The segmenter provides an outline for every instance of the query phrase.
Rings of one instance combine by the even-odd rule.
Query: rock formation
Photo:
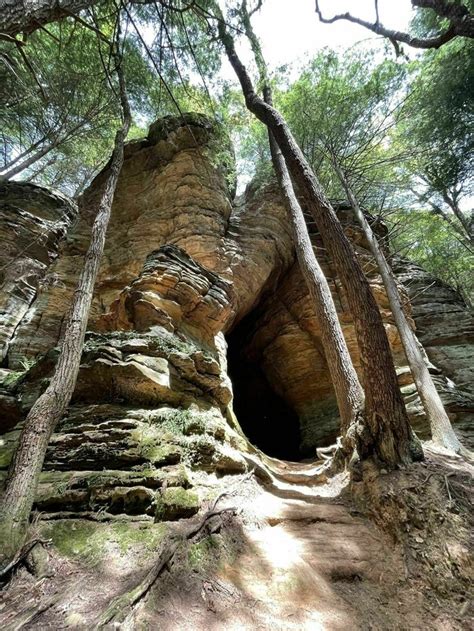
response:
[[[273,184],[249,186],[244,195],[234,200],[233,152],[224,131],[200,115],[190,114],[181,119],[168,117],[153,124],[146,139],[129,143],[115,198],[103,261],[96,288],[77,386],[71,406],[51,440],[35,504],[42,517],[42,533],[53,540],[55,551],[83,567],[99,563],[101,570],[86,570],[92,583],[99,579],[106,585],[100,606],[105,606],[120,573],[123,587],[164,537],[163,523],[196,514],[215,489],[229,490],[229,481],[253,469],[261,480],[277,485],[283,498],[290,492],[284,485],[309,483],[314,465],[295,465],[294,471],[256,451],[251,442],[269,455],[294,461],[314,456],[315,447],[330,444],[338,434],[338,417],[332,386],[320,341],[319,329],[293,252],[287,215]],[[0,254],[3,368],[0,373],[1,448],[0,470],[4,476],[25,412],[44,387],[55,361],[57,343],[88,241],[92,218],[88,210],[101,174],[77,205],[57,194],[29,184],[3,183],[0,216],[6,245]],[[456,294],[408,261],[396,260],[395,269],[421,339],[435,367],[437,383],[454,422],[462,429],[473,409],[468,348],[473,332],[472,318]],[[312,542],[320,565],[303,579],[304,590],[312,590],[315,570],[332,582],[366,576],[376,585],[385,558],[383,541],[371,549],[373,536],[344,508],[297,504],[279,505],[254,487],[245,495],[250,515],[254,496],[259,498],[256,522],[266,521],[277,547],[287,545],[297,531],[278,525],[286,519],[296,520],[298,532]],[[414,425],[425,438],[429,434],[377,270],[347,205],[340,204],[337,212],[364,265],[385,322],[402,388]],[[329,281],[352,357],[359,364],[351,314],[333,266],[315,230],[310,226],[314,246]],[[326,548],[326,537],[308,530],[311,520],[325,523],[323,530],[358,542],[343,560]],[[77,606],[66,622],[72,628],[91,628],[93,608]],[[264,564],[251,575],[255,584],[266,580]],[[212,609],[212,588],[202,587],[201,596]],[[247,548],[241,562],[250,569],[251,554]],[[293,612],[291,589],[282,602]],[[223,558],[232,565],[233,551],[227,547]],[[174,628],[187,628],[182,614]],[[253,542],[264,547],[267,533]],[[233,542],[243,538],[231,530]],[[356,552],[359,542],[367,552]]]
[[[201,441],[206,467],[241,469],[244,465],[240,455],[223,453],[246,444],[233,411],[251,439],[271,454],[295,460],[314,455],[315,447],[331,443],[338,433],[338,415],[331,382],[320,341],[319,329],[292,248],[287,217],[274,185],[249,186],[243,197],[233,200],[233,153],[224,131],[203,117],[189,114],[183,119],[166,118],[152,125],[147,139],[129,143],[115,199],[105,253],[96,289],[80,376],[71,410],[52,442],[46,468],[57,470],[127,468],[148,464],[175,467],[192,455],[188,442]],[[64,238],[77,208],[65,198],[29,184],[3,184],[5,226],[10,232],[4,254],[3,305],[4,387],[1,402],[6,415],[3,432],[15,424],[41,390],[54,360],[54,350],[80,267],[92,219],[87,209],[96,187],[92,186],[80,202],[80,218]],[[454,421],[462,421],[473,408],[468,392],[470,363],[466,344],[472,339],[472,319],[455,293],[407,261],[397,261],[397,272],[422,340],[432,361],[443,371],[436,379]],[[426,437],[427,429],[378,273],[348,207],[340,203],[338,213],[365,266],[386,324],[402,388],[415,425]],[[352,320],[339,282],[316,231],[311,229],[312,239],[331,286],[354,364],[359,365]],[[81,492],[76,508],[91,508],[94,503]],[[234,384],[234,401],[226,356]],[[12,445],[15,432],[4,439]]]

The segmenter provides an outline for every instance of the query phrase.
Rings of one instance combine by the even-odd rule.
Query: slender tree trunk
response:
[[[443,192],[442,196],[446,204],[449,206],[461,225],[465,234],[471,245],[474,245],[474,223],[472,218],[474,211],[471,211],[471,217],[469,218],[462,212],[455,198],[450,196],[447,192]]]
[[[42,149],[41,149],[34,153],[24,160],[12,167],[8,170],[1,174],[0,178],[1,177],[8,180],[20,173],[37,162],[59,144],[59,141],[54,141],[44,146]]]
[[[307,286],[321,331],[321,337],[325,355],[335,392],[341,419],[341,432],[344,444],[347,440],[349,429],[356,424],[363,413],[364,403],[364,394],[350,356],[327,280],[314,253],[303,212],[295,194],[289,173],[283,156],[270,130],[267,130],[273,165],[281,193],[290,217],[293,240],[297,257],[302,274]],[[268,77],[266,63],[258,40],[253,29],[247,7],[247,1],[243,0],[241,7],[241,13],[244,29],[250,42],[259,71],[264,101],[272,106],[272,93]],[[346,451],[348,456],[354,447],[351,443]]]
[[[444,210],[439,205],[416,192],[414,189],[411,189],[417,198],[423,203],[427,203],[431,208],[434,215],[439,216],[450,226],[454,233],[456,239],[468,252],[473,253],[472,241],[461,226]]]
[[[1,169],[2,172],[10,169],[18,162],[28,155],[46,140],[46,136],[43,136],[42,138],[34,143],[27,149],[22,152],[9,162],[3,165]]]
[[[462,447],[452,427],[425,361],[421,350],[421,346],[404,313],[397,286],[393,273],[375,236],[337,160],[332,158],[334,168],[348,197],[357,220],[361,226],[377,264],[387,293],[391,309],[418,392],[430,424],[433,441],[438,444],[448,449],[459,452]]]
[[[43,163],[37,170],[33,172],[26,178],[22,179],[22,181],[29,182],[33,181],[35,179],[45,171],[46,169],[57,161],[57,156],[53,156],[53,157]]]
[[[76,132],[83,127],[89,121],[82,120],[73,127],[62,136],[58,135],[45,146],[18,164],[17,164],[8,170],[3,172],[0,177],[4,179],[10,179],[19,173],[30,167],[52,150],[59,146],[71,137]]]
[[[363,414],[364,394],[347,347],[329,286],[322,270],[315,256],[303,213],[296,197],[284,159],[270,132],[269,136],[273,163],[283,199],[290,215],[294,244],[301,271],[307,286],[321,331],[321,338],[341,417],[341,433],[344,437],[353,423]]]
[[[399,386],[388,341],[379,310],[363,271],[333,209],[321,190],[317,179],[298,146],[281,114],[256,94],[251,80],[236,52],[233,39],[228,32],[220,10],[215,6],[220,38],[225,48],[229,60],[240,82],[248,109],[270,129],[285,159],[287,167],[311,211],[326,248],[335,264],[353,316],[360,353],[366,399],[365,418],[365,431],[357,436],[359,454],[364,458],[374,456],[389,469],[422,457],[421,447],[411,430]]]
[[[98,202],[97,214],[92,227],[91,240],[66,323],[65,331],[60,346],[59,358],[49,385],[30,410],[21,433],[18,446],[9,470],[4,493],[0,505],[0,570],[7,565],[22,544],[26,534],[31,510],[48,443],[52,433],[67,408],[75,388],[93,291],[103,251],[117,181],[123,163],[124,143],[130,126],[131,118],[122,71],[118,66],[118,73],[123,114],[123,124],[116,134],[113,152]]]

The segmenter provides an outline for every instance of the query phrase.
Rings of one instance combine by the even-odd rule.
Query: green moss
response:
[[[111,526],[112,536],[112,540],[118,543],[121,553],[125,553],[131,548],[139,545],[146,551],[151,551],[156,550],[159,544],[163,539],[168,529],[166,525],[161,523],[142,526],[133,524],[121,523],[116,523]]]
[[[175,464],[179,462],[181,458],[181,450],[179,446],[170,444],[164,444],[162,445],[154,443],[149,445],[145,445],[142,449],[142,456],[148,460],[156,466],[162,466],[168,464]]]
[[[7,469],[13,456],[14,451],[16,447],[19,435],[19,431],[14,431],[0,436],[0,469]]]
[[[152,524],[120,523],[108,524],[89,522],[82,520],[63,520],[65,521],[50,522],[42,525],[42,535],[52,540],[52,544],[60,554],[92,566],[104,561],[111,553],[110,546],[117,545],[122,555],[130,551],[141,553],[149,553],[157,549],[167,532],[167,526],[163,524]]]
[[[211,535],[190,547],[188,553],[188,561],[191,568],[197,570],[204,569],[215,564],[218,551],[220,547],[219,540],[216,535]]]
[[[237,540],[233,537],[222,533],[218,534],[213,534],[203,539],[199,542],[188,547],[188,561],[189,565],[193,570],[204,571],[212,571],[216,572],[226,564],[234,565],[242,548],[243,541]]]
[[[22,371],[10,371],[4,378],[1,385],[8,389],[12,389],[19,381],[24,374],[24,372]]]
[[[17,370],[2,370],[3,375],[0,375],[0,385],[9,391],[13,391],[15,388],[35,365],[37,362],[31,358],[21,357],[17,360]]]
[[[52,540],[53,545],[62,555],[80,560],[88,565],[95,565],[103,559],[105,551],[104,547],[107,540],[107,532],[108,528],[102,524],[77,520],[68,520],[47,524],[44,528],[43,535]]]
[[[184,517],[189,517],[198,512],[200,506],[200,502],[196,493],[181,487],[165,488],[162,493],[157,497],[155,517],[157,521],[164,521],[178,519]]]

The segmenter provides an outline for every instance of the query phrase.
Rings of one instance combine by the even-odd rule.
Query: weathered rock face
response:
[[[0,186],[0,241],[2,245],[0,252],[0,361],[3,361],[8,351],[8,347],[18,325],[22,320],[37,295],[49,267],[57,256],[59,246],[77,213],[77,206],[64,196],[33,185],[11,182]],[[48,282],[54,282],[54,277],[50,276]]]
[[[393,267],[409,298],[418,336],[425,349],[430,360],[440,371],[440,375],[434,375],[434,380],[448,411],[456,423],[457,430],[464,438],[466,444],[472,443],[472,422],[474,418],[474,320],[472,312],[467,308],[459,294],[453,289],[412,262],[405,259],[398,259],[393,262]],[[423,423],[423,412],[413,384],[409,384],[403,389],[412,411],[412,416],[420,418]]]
[[[233,202],[231,150],[223,132],[201,116],[188,115],[183,119],[168,118],[153,125],[146,140],[129,143],[115,198],[106,247],[97,283],[78,383],[70,409],[50,443],[36,505],[41,511],[82,515],[99,510],[106,515],[127,514],[167,520],[197,511],[201,497],[194,487],[201,473],[220,475],[245,471],[251,448],[243,432],[272,455],[297,459],[314,454],[315,447],[332,441],[338,433],[338,417],[331,380],[320,341],[320,332],[293,252],[287,215],[273,186],[250,186],[243,198]],[[93,186],[80,202],[79,220],[62,243],[60,257],[53,259],[74,207],[63,200],[29,185],[13,184],[3,187],[7,197],[42,199],[45,213],[60,212],[62,231],[47,232],[49,247],[41,254],[42,288],[35,299],[10,308],[12,327],[3,333],[7,353],[1,406],[6,415],[2,431],[11,429],[45,385],[54,360],[61,327],[79,273],[92,222],[90,207],[98,186]],[[431,357],[452,381],[466,385],[468,370],[458,346],[467,339],[468,315],[453,294],[432,284],[427,308],[413,278],[420,288],[426,281],[422,271],[404,262],[396,270],[413,298],[413,314]],[[383,315],[404,393],[417,426],[427,433],[383,287],[360,231],[354,227],[350,210],[342,205],[338,213],[360,256]],[[329,281],[352,357],[359,364],[352,319],[337,276],[316,232],[311,236]],[[439,381],[453,417],[462,417],[472,406],[472,400],[440,374]],[[449,310],[463,316],[464,337],[454,334]],[[16,436],[15,431],[4,434],[4,468]],[[27,242],[21,211],[12,228]],[[25,375],[22,371],[25,362],[34,362]]]
[[[339,426],[336,401],[321,342],[320,332],[299,267],[296,262],[287,272],[274,293],[265,297],[251,316],[233,334],[242,350],[235,363],[244,362],[249,372],[255,364],[260,367],[273,390],[297,412],[300,428],[300,453],[310,457],[316,445],[332,443],[338,434]],[[474,406],[474,400],[468,386],[472,381],[473,317],[456,292],[407,260],[399,260],[395,269],[400,283],[400,291],[407,301],[407,313],[416,328],[433,364],[434,379],[450,416],[462,429],[470,423]],[[412,423],[423,438],[430,436],[423,409],[410,373],[381,278],[370,254],[363,233],[355,224],[350,208],[341,204],[338,210],[339,217],[362,263],[383,317],[401,387]],[[356,338],[351,315],[340,283],[333,265],[327,256],[320,237],[310,227],[310,232],[320,262],[330,285],[349,350],[362,382]],[[245,408],[236,391],[236,411],[240,421],[239,407]],[[272,432],[270,418],[264,432]],[[289,422],[294,421],[284,412]],[[408,301],[413,296],[413,305]]]
[[[433,276],[411,261],[405,260],[395,260],[394,269],[399,279],[403,283],[410,301],[413,317],[416,323],[418,336],[433,363],[441,369],[444,375],[454,381],[457,387],[469,392],[474,392],[474,320],[471,313],[455,290]]]

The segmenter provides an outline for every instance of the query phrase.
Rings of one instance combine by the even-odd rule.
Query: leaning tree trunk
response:
[[[402,343],[413,378],[430,424],[432,436],[434,442],[456,452],[460,451],[462,447],[452,427],[425,361],[421,350],[421,346],[404,313],[394,276],[382,250],[339,164],[333,159],[333,166],[346,193],[357,220],[361,226],[378,267],[388,296],[390,306]]]
[[[445,190],[442,195],[445,202],[449,207],[452,211],[462,227],[464,234],[472,247],[474,244],[474,210],[470,210],[470,217],[465,216],[463,212],[460,208],[454,196],[450,196]]]
[[[59,145],[59,141],[53,141],[41,149],[34,153],[24,160],[16,164],[0,175],[0,179],[5,179],[7,180],[12,178],[31,166],[37,162],[47,154]]]
[[[366,401],[365,412],[365,430],[356,436],[358,453],[364,458],[374,456],[389,469],[422,457],[421,447],[412,432],[400,391],[389,344],[379,310],[368,283],[353,249],[331,205],[322,192],[318,181],[280,113],[256,94],[251,79],[236,52],[233,39],[228,32],[219,8],[215,5],[220,38],[225,48],[229,60],[240,82],[248,109],[269,128],[281,150],[291,174],[308,205],[326,247],[337,268],[354,320],[356,334],[360,352]]]
[[[93,291],[104,247],[106,233],[111,213],[111,208],[119,174],[123,163],[124,143],[130,126],[131,118],[122,71],[117,68],[123,114],[123,124],[116,134],[114,147],[107,173],[98,201],[97,213],[92,227],[91,240],[85,258],[85,262],[76,288],[60,346],[59,358],[49,385],[30,410],[20,435],[19,443],[9,470],[4,493],[0,505],[0,570],[8,564],[20,548],[26,535],[31,510],[49,440],[55,427],[67,408],[76,384]]]
[[[293,240],[299,265],[308,289],[320,328],[324,351],[335,392],[341,419],[341,433],[344,439],[350,427],[363,413],[364,394],[350,356],[327,280],[315,256],[302,210],[296,197],[283,156],[270,131],[269,136],[273,164],[283,199],[289,212],[292,226]]]
[[[327,280],[314,253],[303,212],[295,194],[285,160],[270,130],[268,135],[273,165],[281,193],[290,217],[294,246],[301,271],[309,292],[320,328],[323,347],[335,393],[341,420],[341,433],[343,440],[343,445],[349,440],[348,449],[343,449],[349,453],[353,450],[348,437],[349,428],[355,425],[363,412],[364,402],[364,394],[350,356]],[[264,101],[272,106],[272,94],[265,61],[260,44],[253,30],[247,8],[246,0],[242,0],[241,15],[245,32],[250,42],[259,71]]]

